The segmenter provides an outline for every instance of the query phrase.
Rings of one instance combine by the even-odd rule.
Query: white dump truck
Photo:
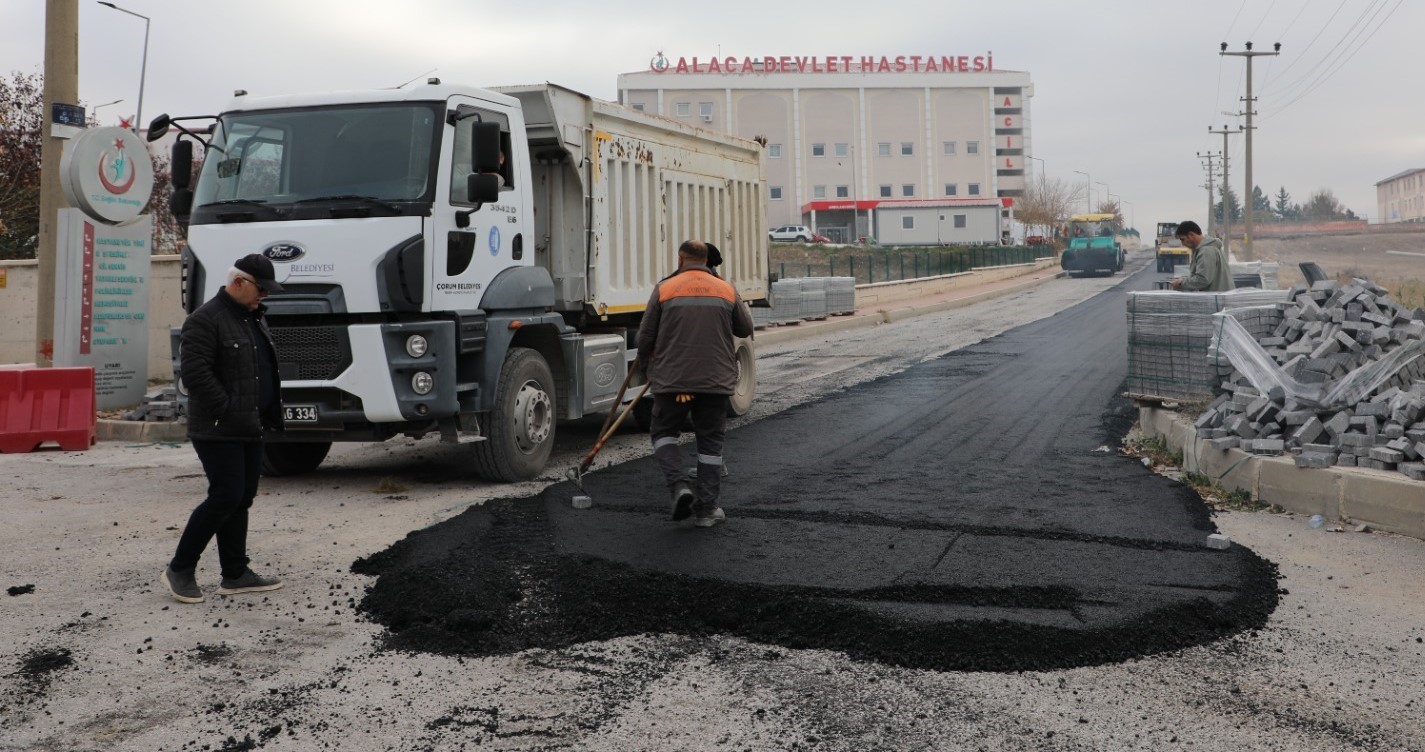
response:
[[[150,139],[176,128],[173,212],[188,223],[183,262],[183,305],[189,313],[221,288],[232,261],[253,252],[271,259],[286,293],[267,298],[268,322],[277,346],[286,431],[267,442],[266,470],[271,474],[298,474],[318,467],[335,441],[381,441],[397,435],[437,434],[446,442],[469,443],[474,471],[490,480],[511,481],[536,477],[548,462],[558,420],[611,410],[634,357],[633,340],[654,284],[676,267],[676,247],[686,238],[713,241],[725,257],[720,271],[749,303],[765,299],[768,283],[763,151],[758,142],[684,125],[551,85],[481,89],[429,81],[417,87],[258,98],[239,91],[221,116],[155,118]],[[746,413],[756,392],[752,342],[738,345],[740,376],[732,412]],[[203,160],[195,185],[189,185],[195,143],[202,144]]]

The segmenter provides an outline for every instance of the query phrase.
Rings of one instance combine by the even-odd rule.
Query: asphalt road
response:
[[[1123,660],[1209,641],[1263,625],[1278,601],[1273,567],[1241,546],[1219,552],[1203,545],[1214,528],[1195,493],[1109,448],[1133,425],[1133,406],[1120,395],[1126,372],[1125,290],[1152,288],[1146,274],[1059,314],[735,430],[725,452],[735,468],[725,487],[729,523],[708,531],[670,522],[661,478],[650,457],[588,475],[583,485],[598,504],[590,510],[572,509],[573,484],[556,484],[533,498],[504,500],[467,511],[358,564],[357,571],[380,576],[361,607],[391,629],[394,647],[480,655],[569,645],[648,632],[733,635],[784,647],[833,649],[859,659],[937,670],[1043,670]]]
[[[285,579],[285,589],[252,597],[219,598],[211,556],[199,568],[207,603],[176,605],[156,581],[204,481],[189,446],[104,443],[83,454],[53,451],[0,456],[0,572],[16,593],[0,599],[0,749],[7,750],[650,750],[1281,750],[1425,750],[1425,543],[1382,534],[1325,533],[1290,515],[1204,512],[1176,483],[1151,476],[1116,451],[1127,420],[1107,365],[1122,352],[1122,277],[1053,281],[966,308],[759,348],[759,401],[731,434],[726,526],[686,531],[660,520],[662,491],[646,463],[648,440],[629,431],[611,441],[589,483],[596,507],[575,516],[560,477],[590,445],[598,420],[563,427],[549,474],[535,482],[495,486],[472,480],[462,448],[411,440],[339,446],[316,474],[264,481],[249,535],[255,567]],[[1210,524],[1239,544],[1224,554],[1197,548]],[[1087,336],[1075,350],[1049,335],[1079,316]],[[1266,559],[1281,572],[1272,592],[1253,594]],[[898,489],[854,482],[868,470]],[[485,596],[467,587],[474,577],[491,585]],[[1063,414],[1062,425],[1045,424],[1040,411]]]

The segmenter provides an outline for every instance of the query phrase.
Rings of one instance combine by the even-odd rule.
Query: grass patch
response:
[[[388,476],[380,479],[372,490],[373,493],[390,494],[400,493],[409,490],[407,486]]]
[[[1170,450],[1164,439],[1160,437],[1142,438],[1131,441],[1126,444],[1127,451],[1132,455],[1149,459],[1156,466],[1182,467],[1183,461],[1183,452]]]
[[[1264,511],[1274,513],[1285,512],[1284,508],[1255,499],[1248,490],[1228,490],[1217,481],[1199,472],[1166,473],[1178,477],[1195,491],[1211,509],[1251,512]],[[1124,449],[1126,454],[1148,459],[1155,470],[1169,469],[1180,470],[1183,465],[1183,452],[1171,450],[1162,437],[1139,437],[1125,442]]]

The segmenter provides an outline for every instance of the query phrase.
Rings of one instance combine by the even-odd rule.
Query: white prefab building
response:
[[[1425,221],[1425,168],[1414,168],[1399,173],[1376,183],[1379,216],[1382,223],[1418,222]]]
[[[994,69],[992,56],[882,56],[672,58],[659,53],[646,70],[618,76],[619,99],[625,105],[691,124],[766,141],[768,224],[803,224],[839,243],[870,236],[885,244],[933,244],[941,242],[997,242],[1009,226],[1017,197],[1023,196],[1030,147],[1029,104],[1033,89],[1027,72]]]
[[[991,199],[975,201],[885,201],[874,207],[878,232],[878,242],[888,245],[928,245],[996,243],[1000,241],[1003,205],[1001,201]]]

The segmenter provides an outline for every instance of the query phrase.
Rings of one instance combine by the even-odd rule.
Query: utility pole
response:
[[[1197,155],[1201,160],[1205,160],[1204,165],[1207,172],[1207,179],[1204,186],[1207,190],[1208,198],[1208,205],[1207,222],[1209,235],[1214,235],[1214,228],[1213,209],[1215,202],[1214,192],[1215,188],[1214,180],[1216,176],[1216,164],[1214,160],[1220,159],[1220,155],[1209,152],[1208,153],[1198,152]]]
[[[1246,189],[1243,196],[1247,207],[1244,216],[1244,251],[1247,258],[1252,258],[1252,247],[1254,196],[1252,147],[1252,132],[1254,128],[1252,122],[1255,106],[1252,94],[1253,77],[1252,72],[1252,59],[1257,56],[1278,56],[1281,45],[1279,42],[1274,44],[1274,50],[1270,52],[1252,50],[1252,41],[1245,44],[1246,50],[1241,52],[1227,52],[1227,42],[1222,42],[1220,48],[1220,55],[1245,57],[1246,63],[1246,86],[1245,109],[1246,119],[1245,130],[1246,134],[1245,145],[1245,179]]]
[[[1230,250],[1230,235],[1231,221],[1229,201],[1229,185],[1228,181],[1229,167],[1229,162],[1228,136],[1242,133],[1241,127],[1236,131],[1229,130],[1225,123],[1221,131],[1214,131],[1209,125],[1208,132],[1222,135],[1224,144],[1221,154],[1222,180],[1222,191],[1223,215],[1220,226],[1224,252]]]
[[[59,210],[69,206],[61,187],[61,163],[64,139],[54,135],[52,122],[55,103],[78,104],[78,0],[46,0],[44,83],[41,129],[41,174],[39,227],[37,252],[38,272],[35,354],[37,367],[53,366],[54,326],[58,232],[57,223]]]

